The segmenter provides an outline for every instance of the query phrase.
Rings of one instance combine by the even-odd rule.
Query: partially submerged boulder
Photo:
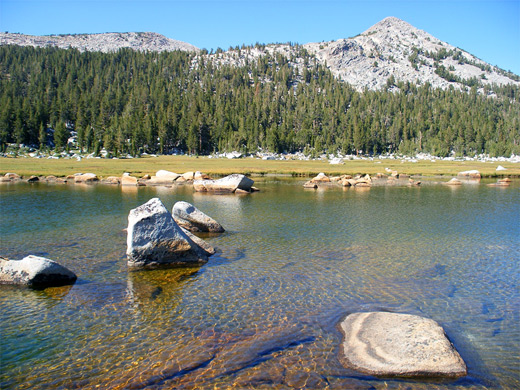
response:
[[[22,285],[39,288],[60,286],[72,284],[76,281],[77,277],[72,271],[52,260],[42,257],[30,255],[20,260],[11,260],[0,258],[0,284],[9,284]]]
[[[175,202],[172,212],[173,217],[176,223],[183,228],[192,232],[213,232],[220,233],[225,231],[223,227],[216,221],[186,201]]]
[[[147,185],[169,185],[175,182],[181,175],[176,173],[164,170],[158,170],[155,175],[150,178],[147,183]]]
[[[459,177],[461,177],[473,179],[481,179],[481,175],[479,171],[477,170],[470,170],[466,171],[460,172],[456,175]]]
[[[74,182],[77,183],[90,183],[99,181],[99,179],[96,174],[92,173],[87,173],[83,174],[79,174],[74,176]]]
[[[158,198],[152,198],[146,203],[130,211],[128,218],[127,241],[127,263],[129,267],[153,267],[169,265],[191,265],[205,263],[208,255],[184,233],[174,220],[170,213]]]
[[[194,186],[194,190],[198,192],[206,192],[229,193],[234,193],[238,189],[243,190],[241,191],[251,192],[254,181],[244,175],[240,174],[233,174],[217,180],[195,180],[193,184]]]
[[[130,173],[126,172],[122,175],[120,183],[123,186],[137,186],[138,184],[138,178],[130,175]]]
[[[347,367],[372,375],[414,377],[418,376],[447,377],[458,377],[467,375],[467,369],[465,363],[446,336],[442,327],[433,320],[413,315],[384,312],[351,313],[339,324],[344,337],[340,350],[342,363]]]
[[[462,182],[459,180],[455,178],[452,178],[451,180],[445,183],[445,185],[456,186],[462,185]]]

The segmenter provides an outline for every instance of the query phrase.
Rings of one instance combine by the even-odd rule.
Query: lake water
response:
[[[190,186],[126,188],[97,185],[8,184],[0,186],[0,211],[1,256],[17,259],[33,253],[58,261],[79,275],[75,286],[40,290],[0,286],[1,346],[0,388],[5,389],[68,388],[152,389],[156,388],[203,389],[264,389],[473,388],[520,388],[520,184],[517,179],[509,188],[496,188],[470,183],[457,188],[437,185],[359,189],[332,188],[306,191],[296,179],[260,178],[254,184],[262,190],[247,196],[197,194]],[[467,377],[455,380],[417,380],[373,377],[342,367],[338,358],[341,335],[336,326],[348,312],[382,310],[421,315],[439,321],[469,367]],[[189,201],[221,223],[228,232],[204,238],[219,250],[203,267],[133,272],[128,272],[125,258],[127,212],[154,197],[159,197],[169,209],[179,200]]]

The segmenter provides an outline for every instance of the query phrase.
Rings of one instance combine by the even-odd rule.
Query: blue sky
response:
[[[355,1],[323,0],[319,1],[283,0],[193,0],[189,1],[173,0],[0,0],[0,30],[35,35],[143,31],[151,31],[210,50],[245,44],[287,42],[301,43],[326,41],[355,36],[387,16],[398,17],[446,42],[465,50],[490,63],[520,75],[520,0],[375,0]]]

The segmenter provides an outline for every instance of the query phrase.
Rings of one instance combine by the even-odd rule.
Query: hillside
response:
[[[195,58],[194,66],[200,61],[205,62],[209,60],[217,66],[228,65],[241,67],[264,56],[283,55],[287,60],[289,66],[298,70],[300,74],[306,69],[311,69],[315,64],[304,59],[309,53],[318,65],[326,66],[336,78],[349,84],[359,91],[366,90],[381,90],[395,84],[400,81],[421,84],[429,83],[432,87],[445,89],[451,86],[459,90],[468,90],[473,86],[478,88],[480,93],[494,94],[491,87],[484,91],[483,86],[506,85],[520,86],[519,77],[489,64],[466,52],[438,39],[406,22],[394,17],[387,17],[356,37],[328,42],[308,43],[302,45],[272,44],[238,48],[208,54],[202,53],[201,58]],[[41,47],[76,48],[82,51],[114,52],[122,48],[144,51],[158,52],[179,50],[196,53],[201,53],[199,49],[187,43],[170,39],[156,33],[119,33],[36,36],[18,34],[0,33],[0,45],[12,45]]]
[[[55,47],[63,49],[74,48],[83,51],[97,51],[107,53],[116,51],[123,48],[128,48],[139,51],[155,51],[157,52],[178,50],[192,52],[197,52],[200,50],[191,44],[168,38],[160,34],[149,32],[131,32],[127,33],[78,34],[68,35],[34,36],[30,35],[7,33],[0,33],[0,45],[10,45],[40,47]]]

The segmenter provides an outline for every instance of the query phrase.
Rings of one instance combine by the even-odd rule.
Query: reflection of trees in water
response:
[[[183,289],[195,276],[198,272],[200,268],[188,267],[190,268],[181,267],[177,268],[165,269],[144,270],[129,272],[127,282],[127,295],[130,302],[136,311],[142,314],[156,316],[160,310],[168,311],[176,307],[183,294]]]

